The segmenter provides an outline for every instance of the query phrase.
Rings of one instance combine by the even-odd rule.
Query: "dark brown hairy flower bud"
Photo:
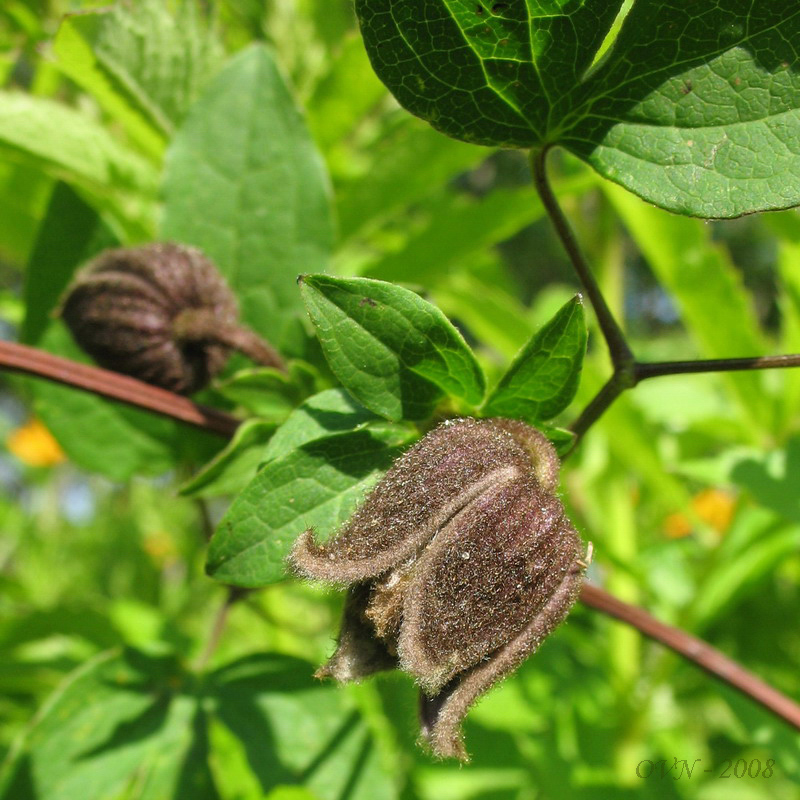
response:
[[[60,313],[78,344],[101,366],[182,394],[190,394],[203,388],[222,370],[232,350],[239,350],[259,364],[285,369],[281,357],[254,333],[238,324],[238,307],[235,297],[212,262],[199,249],[171,243],[160,243],[131,248],[106,250],[80,271],[62,299]]]
[[[555,494],[560,461],[546,436],[522,422],[500,419],[447,421],[426,436],[397,461],[344,527],[326,543],[317,544],[310,529],[297,539],[289,560],[300,575],[350,586],[337,651],[317,674],[348,682],[394,665],[412,674],[421,688],[421,731],[436,755],[467,759],[460,728],[466,712],[482,693],[517,667],[565,617],[578,595],[583,575],[582,544]]]

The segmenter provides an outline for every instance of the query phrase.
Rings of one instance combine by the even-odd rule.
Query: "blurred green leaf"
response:
[[[521,0],[497,4],[431,0],[416,14],[400,13],[393,0],[357,0],[356,7],[368,52],[376,72],[405,107],[448,135],[470,142],[493,146],[540,147],[560,142],[607,177],[663,208],[694,216],[725,217],[800,204],[800,155],[792,145],[800,135],[797,115],[800,80],[791,43],[800,33],[800,17],[784,4],[759,5],[731,2],[700,12],[689,6],[634,2],[611,49],[594,65],[595,58],[623,3],[587,0],[578,3],[534,6]]]
[[[148,224],[158,185],[157,171],[144,159],[115,140],[104,127],[90,116],[53,101],[16,92],[0,92],[0,151],[10,155],[90,192],[100,206],[106,205],[128,222],[142,226]],[[125,207],[133,194],[140,205]]]
[[[436,304],[450,319],[454,319],[468,330],[482,346],[494,348],[507,360],[511,360],[530,338],[533,329],[527,309],[516,296],[503,288],[491,284],[479,277],[460,270],[445,278],[433,291]]]
[[[318,682],[311,677],[315,667],[307,662],[285,656],[270,654],[249,656],[218,670],[210,676],[214,686],[215,715],[243,742],[250,765],[265,792],[275,791],[275,798],[305,800],[308,794],[321,800],[391,800],[397,797],[398,790],[391,766],[384,763],[369,730],[346,692],[335,686]],[[289,784],[303,786],[306,794],[288,794],[279,786]]]
[[[693,600],[689,608],[688,618],[691,625],[701,630],[705,629],[722,615],[732,613],[745,597],[758,589],[759,585],[772,578],[776,569],[800,550],[800,528],[797,524],[790,526],[777,524],[773,514],[758,508],[750,508],[738,514],[714,558],[711,566],[703,577],[702,590]]]
[[[53,188],[53,180],[42,172],[19,164],[0,164],[0,256],[10,264],[21,265],[28,261],[42,219],[45,214]]]
[[[286,327],[301,308],[295,280],[300,271],[325,269],[332,239],[329,191],[321,160],[312,143],[296,105],[266,47],[255,44],[237,55],[211,82],[193,106],[168,151],[164,190],[165,206],[161,237],[199,246],[216,262],[238,295],[246,322],[280,348]]]
[[[94,97],[100,105],[122,125],[126,132],[141,150],[154,160],[160,158],[166,145],[164,134],[131,100],[123,84],[105,65],[93,46],[98,30],[103,29],[96,15],[77,15],[65,18],[54,41],[54,50],[57,64],[61,71]]]
[[[250,413],[263,419],[278,423],[282,422],[299,402],[301,397],[301,390],[287,375],[271,368],[253,368],[239,371],[216,387],[217,391],[226,398],[243,407]]]
[[[371,69],[361,38],[353,35],[343,43],[337,56],[315,88],[308,102],[308,125],[318,146],[326,153],[349,134],[362,122],[364,116],[380,99],[385,93],[385,89]]]
[[[770,509],[788,521],[800,524],[800,437],[795,436],[787,442],[785,448],[773,449],[759,459],[752,457],[743,459],[734,465],[730,474],[730,479],[750,492],[761,506]]]
[[[445,391],[474,405],[481,402],[485,389],[485,378],[473,354],[459,333],[437,308],[409,290],[387,283],[365,279],[338,279],[323,275],[307,275],[302,278],[301,292],[332,370],[343,384],[365,407],[391,420],[422,419],[429,415]]]
[[[62,23],[54,42],[54,50],[59,68],[94,97],[103,108],[125,127],[126,132],[151,156],[160,157],[168,137],[183,117],[202,86],[219,65],[222,55],[219,42],[204,22],[195,3],[180,3],[173,14],[167,4],[154,0],[139,0],[134,9],[122,4],[96,12],[69,16]]]
[[[462,272],[465,261],[508,239],[543,216],[544,210],[533,187],[526,186],[515,189],[497,188],[480,198],[468,197],[447,192],[431,211],[427,224],[409,237],[400,249],[390,252],[373,262],[368,262],[360,271],[362,276],[402,282],[418,282],[430,288],[447,275]],[[555,188],[560,198],[568,198],[582,193],[596,183],[596,179],[587,168],[582,174],[559,183]]]
[[[319,527],[323,534],[328,533],[348,518],[364,495],[390,465],[399,452],[366,431],[357,431],[334,435],[308,443],[267,463],[234,502],[220,522],[210,544],[207,566],[208,573],[217,580],[239,586],[255,587],[275,583],[285,578],[285,559],[296,537],[310,527]]]
[[[26,311],[20,337],[24,343],[37,344],[51,320],[51,316],[61,295],[69,283],[77,267],[105,247],[111,247],[117,244],[111,232],[104,226],[97,213],[67,184],[60,182],[55,185],[37,240],[26,269],[23,295]]]
[[[337,215],[341,240],[346,241],[364,232],[393,213],[429,195],[445,182],[484,159],[487,154],[478,149],[444,137],[412,120],[403,120],[374,142],[369,149],[369,164],[360,175],[337,187],[336,198]]]
[[[214,800],[218,797],[208,774],[202,740],[204,725],[197,698],[188,693],[186,679],[175,662],[165,658],[156,659],[131,650],[107,652],[90,661],[69,678],[38,715],[0,777],[0,797],[10,800],[77,800],[114,800],[136,788],[136,796],[150,800],[187,797]]]
[[[754,356],[770,354],[770,346],[761,332],[741,277],[724,248],[712,240],[709,228],[701,222],[665,213],[642,202],[607,182],[603,188],[634,240],[658,278],[674,297],[690,335],[697,343],[702,357],[714,358]],[[764,390],[764,374],[753,372],[722,375],[746,415],[753,431],[771,432],[775,414],[774,404]]]
[[[587,340],[587,328],[581,298],[577,296],[561,308],[554,318],[539,330],[517,356],[488,398],[482,412],[486,416],[499,416],[523,419],[533,424],[551,419],[570,404],[578,387]]]

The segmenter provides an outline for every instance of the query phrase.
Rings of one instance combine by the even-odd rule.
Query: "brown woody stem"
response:
[[[239,421],[224,412],[197,405],[186,398],[126,376],[63,359],[23,345],[0,341],[0,367],[53,381],[144,409],[229,438],[239,425]],[[743,693],[793,726],[800,729],[800,708],[795,702],[769,686],[701,640],[679,629],[657,620],[642,609],[625,603],[599,588],[585,584],[581,591],[580,600],[586,605],[629,624],[645,635],[669,647],[682,656]],[[230,606],[239,597],[229,594],[214,623],[208,644],[197,663],[205,664],[214,649],[224,626]]]
[[[209,309],[189,309],[177,315],[172,324],[173,333],[178,340],[189,342],[209,342],[224,345],[245,355],[256,364],[274,368],[284,373],[288,372],[286,364],[278,352],[269,344],[250,329],[242,326],[228,324],[220,321]]]
[[[240,421],[226,413],[213,408],[197,404],[186,398],[163,389],[115,372],[71,361],[28,346],[7,342],[0,342],[0,367],[17,372],[43,378],[152,412],[228,438],[233,435]]]
[[[702,640],[658,620],[642,609],[624,602],[592,584],[584,584],[579,599],[586,605],[634,627],[644,635],[664,645],[742,693],[776,715],[800,731],[800,705],[764,682],[737,663]]]

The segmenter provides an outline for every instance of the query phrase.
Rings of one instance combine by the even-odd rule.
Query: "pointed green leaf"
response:
[[[331,368],[343,385],[363,406],[391,420],[419,420],[430,415],[438,401],[447,393],[474,405],[481,402],[485,388],[485,378],[472,352],[460,334],[437,308],[409,290],[380,281],[359,278],[339,279],[324,275],[303,276],[301,287],[303,298]]]
[[[256,44],[238,54],[207,87],[189,113],[168,151],[164,192],[165,204],[162,237],[199,246],[215,261],[238,294],[246,322],[279,347],[288,322],[301,310],[295,279],[301,271],[325,269],[332,241],[329,189],[324,169],[293,99],[266,47]]]
[[[581,299],[578,295],[562,307],[552,320],[542,327],[519,353],[490,396],[482,412],[484,416],[502,416],[522,419],[534,424],[551,419],[569,405],[578,387],[587,340],[587,332]]]
[[[209,548],[207,571],[216,579],[232,585],[255,587],[275,583],[285,578],[285,559],[296,537],[309,527],[316,526],[325,534],[348,518],[367,490],[376,482],[399,452],[365,430],[331,436],[309,443],[267,463],[235,501],[220,522]]]
[[[800,77],[793,43],[800,37],[800,13],[793,4],[726,0],[712,5],[635,0],[612,47],[593,65],[623,0],[473,2],[466,0],[426,0],[413,6],[401,0],[357,0],[356,5],[367,49],[376,72],[405,107],[452,137],[485,145],[531,147],[561,143],[606,176],[657,205],[687,215],[728,218],[753,211],[788,207],[800,203],[800,115]]]

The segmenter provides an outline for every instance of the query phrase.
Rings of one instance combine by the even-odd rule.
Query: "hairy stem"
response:
[[[627,369],[633,362],[633,354],[619,325],[615,319],[586,260],[581,251],[574,234],[552,190],[546,171],[546,158],[549,147],[531,151],[531,165],[534,183],[540,198],[557,234],[590,301],[597,317],[603,335],[607,343],[615,370]]]

